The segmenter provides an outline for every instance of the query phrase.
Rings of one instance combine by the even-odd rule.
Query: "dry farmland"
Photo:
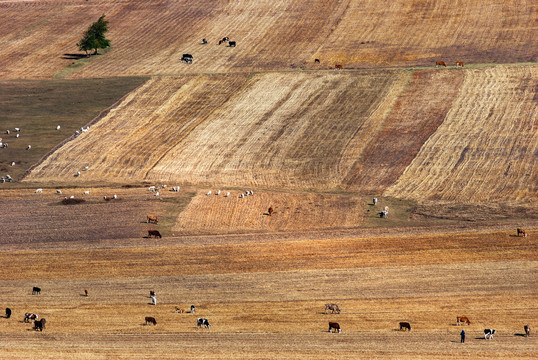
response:
[[[519,0],[455,1],[259,0],[205,1],[183,0],[0,0],[0,141],[10,145],[0,148],[0,177],[15,179],[0,184],[0,359],[474,359],[536,359],[538,355],[538,126],[537,3]],[[87,58],[76,46],[86,28],[105,13],[112,47]],[[47,319],[42,333],[23,321],[26,311]],[[324,314],[326,303],[337,303],[342,312]],[[342,333],[329,333],[328,322],[339,322]],[[211,328],[197,328],[197,317],[208,318]],[[218,43],[225,35],[238,42],[236,47]],[[467,316],[472,323],[458,327],[455,316]],[[194,54],[192,65],[179,61],[183,53]],[[399,321],[411,322],[412,331],[399,331]],[[484,340],[485,329],[497,330],[493,340]],[[462,328],[468,333],[465,344],[459,343]],[[156,326],[145,324],[146,315],[156,319]],[[532,327],[530,338],[523,335],[526,323]],[[147,215],[157,216],[158,223],[147,223]],[[34,285],[43,289],[39,295],[31,295]],[[157,304],[153,306],[150,291],[156,291]],[[518,236],[516,228],[523,228],[528,236]],[[1,316],[9,306],[13,316]],[[440,59],[449,66],[433,66]],[[163,237],[149,236],[156,229]]]

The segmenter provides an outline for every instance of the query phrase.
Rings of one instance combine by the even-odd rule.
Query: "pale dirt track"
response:
[[[423,1],[411,2],[404,0],[393,1],[380,7],[377,0],[360,1],[352,0],[331,1],[273,0],[256,1],[244,0],[203,2],[161,0],[157,1],[66,0],[66,1],[0,2],[0,41],[3,50],[0,56],[0,78],[50,78],[76,61],[76,54],[81,54],[76,45],[90,24],[104,14],[110,22],[107,36],[112,42],[112,50],[81,67],[76,65],[65,73],[77,78],[201,72],[226,72],[307,68],[331,68],[340,63],[346,68],[389,66],[433,65],[436,60],[443,60],[454,66],[456,61],[468,63],[503,63],[536,61],[536,47],[532,40],[536,38],[537,4],[521,0]],[[217,44],[225,35],[238,42],[236,49]],[[194,63],[189,65],[179,62],[183,53],[194,54]],[[201,45],[202,38],[207,38],[209,44]],[[322,64],[314,64],[314,58],[319,58]]]

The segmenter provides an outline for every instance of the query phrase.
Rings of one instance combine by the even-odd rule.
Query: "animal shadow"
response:
[[[526,334],[519,333],[515,333],[514,336],[526,337]]]

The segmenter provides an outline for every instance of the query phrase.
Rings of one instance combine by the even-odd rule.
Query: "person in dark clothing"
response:
[[[465,332],[463,329],[460,334],[461,338],[460,342],[463,343],[465,342]]]

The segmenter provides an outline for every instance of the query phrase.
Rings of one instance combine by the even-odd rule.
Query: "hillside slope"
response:
[[[67,143],[35,168],[25,181],[68,183],[145,181],[213,186],[241,186],[326,191],[347,190],[365,194],[385,191],[385,195],[423,200],[428,199],[490,201],[536,199],[536,146],[538,139],[536,124],[536,103],[533,98],[538,76],[536,66],[498,66],[463,70],[426,70],[408,71],[271,73],[246,75],[207,75],[154,78],[136,90],[88,132]],[[91,168],[75,179],[74,174],[86,165]]]
[[[205,72],[235,72],[257,70],[278,70],[294,68],[331,68],[337,63],[347,68],[389,66],[434,65],[435,60],[444,60],[453,66],[457,60],[467,63],[507,63],[536,61],[536,39],[538,35],[538,3],[520,0],[418,1],[396,0],[381,5],[378,0],[346,1],[265,0],[261,1],[240,0],[228,1],[159,0],[153,1],[71,0],[45,1],[0,1],[0,78],[50,78],[67,67],[68,71],[60,74],[78,78]],[[110,22],[108,37],[114,47],[104,55],[95,57],[85,65],[76,61],[79,51],[76,45],[89,25],[104,14]],[[238,42],[236,48],[216,44],[225,35]],[[189,65],[179,62],[183,53],[194,54],[194,63]],[[200,44],[204,37],[209,41],[207,45]],[[315,58],[321,59],[321,64],[314,64]]]

